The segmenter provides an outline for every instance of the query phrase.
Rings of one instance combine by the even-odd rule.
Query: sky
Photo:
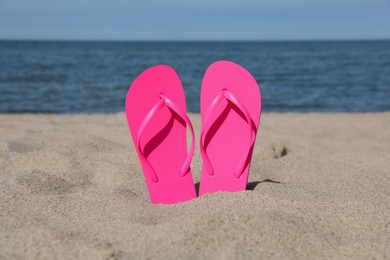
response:
[[[271,0],[267,1],[253,0],[109,0],[0,0],[0,39],[71,40],[175,40],[183,41],[196,40],[314,40],[390,39],[390,0]]]

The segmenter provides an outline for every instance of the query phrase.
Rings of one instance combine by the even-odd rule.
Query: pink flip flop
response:
[[[170,66],[159,65],[149,68],[137,77],[129,89],[126,100],[126,116],[135,147],[142,167],[152,203],[172,204],[189,200],[195,198],[196,194],[191,172],[190,165],[194,152],[194,146],[195,142],[194,133],[190,120],[186,114],[186,104],[184,92],[179,76]],[[186,125],[190,128],[192,136],[192,144],[189,152],[187,152],[186,133]]]
[[[261,96],[259,87],[256,81],[250,73],[238,64],[228,61],[217,61],[209,66],[203,78],[201,93],[201,108],[202,126],[200,138],[200,150],[203,161],[200,185],[199,195],[221,191],[226,191],[233,192],[245,190],[247,182],[251,158],[261,113]]]

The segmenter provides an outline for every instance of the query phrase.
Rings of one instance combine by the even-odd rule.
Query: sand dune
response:
[[[366,114],[267,114],[263,115],[254,153],[247,191],[238,193],[221,193],[209,195],[188,202],[170,206],[152,205],[149,201],[142,173],[131,141],[124,114],[106,115],[0,115],[0,258],[60,259],[139,259],[148,258],[171,259],[273,259],[317,258],[332,259],[390,259],[390,113]],[[192,165],[195,182],[199,180],[201,162],[198,149]],[[200,115],[191,114],[195,129],[199,135]]]

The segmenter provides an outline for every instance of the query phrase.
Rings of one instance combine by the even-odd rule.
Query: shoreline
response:
[[[0,116],[9,115],[49,115],[66,116],[89,115],[108,115],[106,116],[113,115],[122,114],[126,115],[124,111],[121,111],[117,112],[112,112],[102,113],[90,112],[92,113],[86,112],[67,113],[47,112],[0,112]],[[262,114],[285,114],[308,115],[313,114],[324,115],[329,114],[340,115],[344,114],[349,115],[349,114],[353,115],[355,114],[359,115],[360,114],[383,114],[390,113],[390,111],[368,111],[360,112],[362,111],[352,112],[345,111],[327,112],[328,111],[322,112],[311,111],[307,112],[298,112],[294,111],[290,112],[268,111],[266,112],[262,112]],[[187,114],[192,115],[197,115],[201,113],[202,112],[188,112],[187,110]]]

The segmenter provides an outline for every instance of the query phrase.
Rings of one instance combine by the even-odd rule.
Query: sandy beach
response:
[[[289,114],[267,113],[263,114],[253,156],[247,191],[236,193],[218,193],[204,196],[188,202],[170,206],[150,204],[143,176],[130,136],[124,113],[108,115],[50,115],[6,114],[0,115],[0,259],[259,259],[390,259],[390,113],[338,114]],[[193,180],[198,183],[201,161],[198,149],[192,164]],[[199,114],[190,114],[198,137],[201,124]]]

